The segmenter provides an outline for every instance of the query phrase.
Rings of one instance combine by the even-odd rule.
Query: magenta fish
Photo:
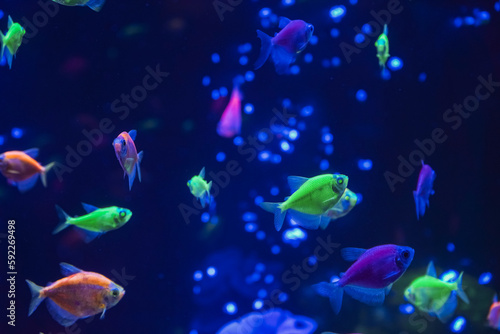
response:
[[[297,54],[304,50],[312,36],[314,29],[313,25],[307,23],[301,20],[294,20],[292,21],[284,17],[280,17],[279,28],[283,29],[273,37],[271,37],[259,30],[257,30],[257,34],[261,41],[261,51],[259,57],[255,63],[254,67],[257,69],[261,67],[271,55],[278,74],[284,74],[289,72],[289,65],[294,62]]]
[[[329,298],[333,311],[338,314],[341,307],[344,290],[353,298],[369,305],[378,305],[382,304],[393,283],[402,276],[411,263],[414,255],[414,250],[408,247],[389,244],[374,247],[368,250],[357,248],[346,248],[342,249],[341,254],[344,259],[348,261],[356,261],[341,277],[338,281],[331,283],[324,282],[314,285],[313,288],[318,294]]]
[[[230,100],[222,115],[220,120],[217,126],[217,133],[221,136],[226,138],[230,138],[240,133],[241,127],[242,118],[241,113],[241,103],[242,95],[238,87],[239,86],[234,86],[233,90],[231,94]]]
[[[498,302],[498,298],[496,294],[493,299],[493,302],[491,306],[487,317],[488,323],[490,327],[495,329],[500,330],[500,302]]]
[[[422,167],[419,176],[418,180],[417,189],[413,193],[416,206],[417,219],[424,215],[426,209],[429,205],[429,197],[434,194],[433,185],[436,175],[434,171],[429,165],[425,165],[422,160]]]
[[[124,176],[128,174],[129,180],[129,189],[130,191],[137,172],[138,177],[141,182],[141,178],[140,163],[142,159],[143,155],[143,151],[138,153],[134,141],[137,134],[136,130],[132,130],[128,132],[128,133],[124,131],[113,141],[113,145],[115,152],[117,158],[121,166],[124,171]]]

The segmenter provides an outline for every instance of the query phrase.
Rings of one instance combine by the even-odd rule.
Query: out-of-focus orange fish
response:
[[[218,134],[223,137],[230,138],[240,133],[241,127],[242,118],[241,113],[241,103],[242,95],[237,85],[235,85],[233,89],[229,103],[225,109],[218,124],[217,129]]]
[[[24,192],[30,189],[35,185],[39,175],[41,175],[41,179],[44,186],[47,187],[46,174],[54,165],[53,162],[45,166],[40,165],[35,159],[38,155],[39,151],[38,148],[33,148],[25,151],[8,151],[0,155],[0,171],[7,179],[10,184],[18,187],[19,191]]]
[[[113,146],[115,151],[116,156],[119,161],[121,166],[124,171],[124,176],[128,174],[129,180],[129,190],[131,190],[132,185],[135,178],[136,172],[137,172],[140,183],[141,179],[140,163],[142,159],[143,155],[143,151],[138,153],[134,141],[137,134],[137,130],[132,130],[127,133],[126,131],[122,132],[113,142]]]
[[[71,325],[79,319],[86,318],[101,313],[101,319],[103,318],[106,310],[116,305],[125,294],[125,290],[120,286],[102,275],[97,273],[83,271],[67,263],[60,263],[62,275],[68,276],[45,287],[41,287],[26,279],[32,294],[32,298],[28,316],[32,314],[43,300],[47,299],[47,308],[54,319],[61,325],[66,327]]]

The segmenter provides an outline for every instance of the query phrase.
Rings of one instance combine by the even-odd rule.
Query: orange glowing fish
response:
[[[114,306],[121,300],[125,293],[124,289],[101,274],[83,271],[67,263],[60,263],[62,275],[68,276],[45,287],[41,287],[26,279],[32,294],[32,299],[30,304],[28,317],[32,314],[43,300],[46,299],[49,312],[58,323],[66,327],[71,325],[79,319],[87,318],[93,315],[101,313],[101,319],[103,318],[106,310]]]
[[[138,153],[134,142],[137,134],[137,130],[132,130],[128,132],[128,133],[124,131],[113,141],[113,145],[115,152],[117,158],[121,166],[124,171],[124,178],[127,174],[129,178],[129,189],[130,191],[137,172],[140,183],[141,179],[140,163],[142,159],[143,155],[143,151]]]
[[[24,151],[10,151],[0,154],[0,172],[7,178],[9,183],[18,187],[19,191],[24,192],[30,189],[35,185],[39,175],[41,175],[41,179],[44,186],[47,187],[46,173],[53,167],[54,163],[51,163],[45,166],[40,165],[35,159],[38,155],[39,151],[38,148],[34,148]]]
[[[218,134],[223,137],[230,138],[240,133],[242,120],[241,113],[241,103],[242,95],[238,87],[239,86],[234,86],[229,103],[225,109],[218,124],[217,129]]]

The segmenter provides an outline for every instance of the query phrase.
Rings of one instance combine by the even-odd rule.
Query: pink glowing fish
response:
[[[241,113],[241,103],[242,95],[238,87],[239,86],[234,86],[230,99],[229,103],[225,109],[217,126],[217,133],[223,137],[230,138],[240,133],[242,120]]]
[[[493,299],[493,304],[491,305],[487,319],[488,320],[489,326],[495,329],[500,330],[500,302],[498,302],[498,299],[496,294]]]
[[[424,215],[426,209],[429,205],[429,197],[434,194],[433,185],[436,175],[434,171],[429,165],[425,165],[422,160],[422,168],[420,172],[418,180],[417,189],[413,193],[416,206],[417,219]]]
[[[129,180],[129,189],[130,191],[137,171],[138,177],[140,182],[141,180],[140,163],[142,159],[143,155],[143,151],[138,153],[134,142],[137,133],[135,129],[128,132],[128,133],[124,131],[113,141],[113,145],[115,152],[117,158],[121,166],[124,171],[124,176],[128,174]]]

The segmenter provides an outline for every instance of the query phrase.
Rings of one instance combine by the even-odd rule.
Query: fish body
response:
[[[87,6],[93,10],[97,12],[99,12],[102,8],[105,2],[105,0],[52,0],[55,2],[62,5],[69,6]]]
[[[271,37],[259,30],[257,30],[257,34],[261,41],[261,51],[259,57],[255,63],[254,67],[257,69],[261,67],[271,55],[278,74],[283,74],[288,73],[290,64],[294,62],[296,55],[304,50],[312,36],[314,29],[313,25],[307,23],[301,20],[290,20],[284,17],[280,18],[279,26],[282,30],[273,37]]]
[[[86,318],[96,314],[101,314],[101,319],[103,318],[106,310],[114,306],[121,300],[125,293],[124,289],[101,274],[81,270],[67,263],[60,263],[61,271],[66,277],[59,280],[45,287],[41,287],[30,281],[26,280],[31,291],[32,297],[28,316],[32,314],[43,300],[47,300],[47,308],[54,319],[63,326],[67,327],[71,325],[79,319]]]
[[[205,174],[205,168],[203,167],[199,175],[194,176],[187,182],[187,186],[188,186],[192,195],[199,199],[203,208],[205,208],[206,204],[210,204],[211,200],[210,190],[212,185],[212,180],[208,183],[204,180]]]
[[[6,177],[10,184],[17,186],[20,191],[24,192],[32,188],[36,183],[39,176],[41,176],[42,182],[45,187],[47,186],[46,175],[49,170],[53,167],[54,163],[51,163],[45,166],[40,165],[35,159],[38,155],[38,148],[34,148],[24,151],[10,151],[0,154],[0,172]]]
[[[322,229],[326,229],[330,221],[338,219],[346,215],[353,209],[357,202],[358,198],[356,194],[350,190],[346,188],[346,189],[340,200],[334,207],[330,209],[323,215],[322,220],[320,226]]]
[[[288,182],[292,190],[292,195],[287,198],[283,203],[272,203],[266,202],[259,204],[263,209],[275,213],[275,227],[278,231],[281,229],[287,211],[289,211],[293,219],[301,226],[312,229],[317,229],[321,222],[321,216],[339,202],[348,184],[348,177],[341,174],[324,174],[309,179],[304,177],[292,176],[288,177]]]
[[[141,177],[140,164],[142,160],[143,156],[143,151],[138,153],[134,141],[137,134],[136,130],[132,130],[128,132],[128,133],[124,131],[113,141],[113,145],[115,152],[117,158],[121,166],[124,171],[124,176],[128,174],[129,182],[129,189],[130,191],[134,180],[137,172],[140,183],[141,181]]]
[[[324,282],[314,285],[313,289],[322,296],[329,297],[332,308],[337,315],[340,311],[344,289],[353,298],[370,305],[378,305],[383,303],[386,294],[390,291],[392,284],[402,276],[412,261],[414,254],[414,250],[409,247],[393,245],[385,245],[377,246],[367,250],[358,248],[344,248],[341,252],[343,259],[356,262],[345,272],[337,282],[331,283]]]
[[[8,15],[8,32],[4,35],[0,30],[0,43],[1,47],[0,56],[0,61],[5,54],[10,69],[12,65],[12,60],[15,56],[18,50],[22,43],[22,39],[26,32],[26,30],[18,23],[14,23],[11,17]]]
[[[491,306],[487,317],[488,323],[490,327],[495,329],[500,330],[500,302],[498,302],[498,299],[496,294],[493,299],[493,302]]]
[[[241,109],[241,105],[242,95],[238,87],[239,86],[234,86],[233,90],[231,94],[230,100],[222,115],[220,120],[217,126],[217,133],[221,136],[227,138],[231,138],[240,133],[242,120]]]
[[[386,63],[389,57],[390,57],[389,50],[389,41],[387,35],[388,32],[387,25],[384,25],[384,31],[377,39],[375,43],[375,45],[377,49],[377,57],[379,60],[379,66],[385,69]]]
[[[416,206],[416,210],[417,218],[418,219],[424,215],[426,209],[429,205],[429,197],[434,194],[433,185],[436,175],[434,171],[429,165],[425,165],[422,160],[422,167],[420,171],[418,180],[417,189],[413,193]]]

